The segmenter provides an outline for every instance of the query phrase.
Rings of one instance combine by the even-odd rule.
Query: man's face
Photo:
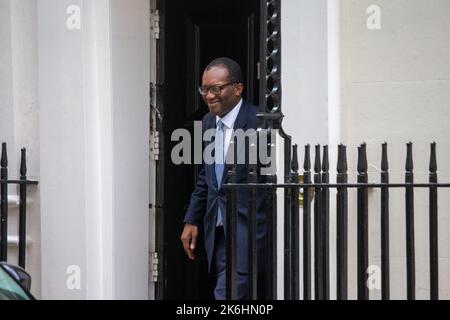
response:
[[[242,95],[243,85],[242,83],[230,84],[228,71],[225,67],[217,66],[204,72],[202,79],[202,87],[206,88],[210,88],[214,86],[219,86],[221,89],[219,94],[213,94],[209,89],[206,95],[202,95],[205,102],[212,113],[221,117],[228,113],[239,101]]]

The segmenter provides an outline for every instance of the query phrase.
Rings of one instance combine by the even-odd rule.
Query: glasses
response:
[[[230,82],[225,84],[219,85],[215,85],[208,88],[209,87],[200,86],[198,89],[200,94],[204,96],[208,94],[208,92],[210,92],[214,95],[220,95],[222,90],[227,86],[237,83],[235,82]]]

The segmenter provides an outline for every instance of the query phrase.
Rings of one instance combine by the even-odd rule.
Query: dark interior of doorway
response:
[[[195,261],[190,261],[184,253],[180,239],[183,226],[183,220],[200,166],[182,165],[176,166],[171,162],[170,155],[172,148],[176,143],[170,141],[172,131],[181,127],[193,132],[193,121],[200,120],[208,111],[196,89],[200,85],[203,68],[213,59],[222,56],[227,56],[236,60],[242,66],[245,85],[244,98],[256,104],[258,95],[257,65],[259,54],[259,0],[165,0],[160,2],[161,25],[162,29],[161,52],[161,61],[163,96],[163,125],[164,141],[163,180],[162,223],[157,225],[163,232],[162,243],[157,244],[158,250],[162,251],[163,263],[163,281],[156,298],[171,299],[211,299],[214,279],[208,275],[206,258],[201,239],[198,257]]]

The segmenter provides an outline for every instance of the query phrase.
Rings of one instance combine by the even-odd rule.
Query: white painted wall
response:
[[[342,139],[349,147],[349,170],[356,172],[356,146],[363,141],[368,142],[368,156],[371,180],[379,181],[381,142],[389,141],[389,156],[392,181],[404,181],[406,142],[414,142],[415,181],[428,181],[429,142],[438,141],[438,158],[439,180],[450,181],[450,151],[448,147],[450,108],[450,24],[448,17],[450,2],[446,0],[433,0],[425,2],[418,0],[387,1],[383,0],[345,0],[340,3],[340,34],[342,83],[341,98],[341,119]],[[391,192],[391,280],[392,298],[405,298],[406,288],[404,194],[398,190]],[[428,262],[428,196],[426,190],[417,190],[415,219],[416,225],[416,266],[417,298],[427,299],[429,295]],[[450,259],[449,235],[450,220],[445,213],[449,210],[448,190],[441,190],[439,203],[440,253],[440,297],[447,300],[450,296]],[[365,24],[369,15],[365,12],[370,5],[377,5],[381,10],[381,30],[369,30]],[[370,234],[379,233],[379,205],[372,205],[370,209]],[[380,254],[377,243],[370,246],[370,263],[379,264]],[[351,254],[356,252],[356,233],[350,233]],[[370,191],[371,201],[378,203],[379,191]],[[350,217],[349,231],[356,227],[354,212]],[[348,274],[354,274],[356,266],[352,260]],[[371,294],[373,298],[380,297],[380,292],[375,290]],[[350,284],[355,284],[356,277],[350,277]],[[355,298],[356,292],[351,291],[350,295]]]
[[[282,75],[283,105],[282,110],[285,115],[283,126],[286,132],[293,136],[293,143],[297,143],[302,151],[305,144],[328,144],[328,106],[327,102],[328,82],[327,18],[327,0],[316,1],[306,0],[288,0],[282,2]]]
[[[113,119],[113,143],[114,205],[113,248],[114,282],[116,286],[114,293],[114,299],[143,299],[148,297],[148,280],[149,196],[149,71],[150,65],[149,44],[150,34],[149,19],[150,13],[149,0],[116,0],[111,2],[112,83]]]
[[[0,141],[7,142],[8,151],[9,179],[15,179],[19,178],[20,158],[20,149],[25,147],[27,151],[27,174],[29,179],[39,179],[39,146],[37,92],[37,56],[36,33],[36,12],[34,0],[1,0],[0,5],[0,74]],[[40,244],[39,187],[32,186],[28,188],[27,223],[27,234],[30,240],[27,248],[26,261],[26,267],[32,278],[32,293],[39,298],[41,289],[40,280]],[[8,229],[8,236],[12,239],[18,237],[18,207],[16,202],[12,201],[9,206]],[[8,262],[18,264],[18,256],[17,245],[9,244],[8,249]],[[18,189],[13,186],[9,186],[8,191],[11,201],[18,193]]]
[[[329,143],[328,105],[328,55],[327,0],[287,0],[282,2],[282,95],[282,111],[285,116],[283,123],[283,127],[286,133],[292,136],[292,143],[298,145],[300,171],[303,172],[304,147],[307,143],[311,145],[311,158],[314,162],[314,144],[324,145]],[[283,193],[279,193],[278,200],[278,214],[279,264],[278,293],[279,297],[283,297],[283,262],[281,261],[283,249]],[[279,145],[278,176],[282,179],[284,174],[283,161],[283,145]],[[300,254],[303,255],[303,242],[300,238]],[[303,276],[300,276],[300,286],[303,287]],[[303,275],[303,266],[301,261],[300,274]],[[299,226],[303,228],[302,218]],[[303,297],[302,289],[299,296]]]
[[[39,141],[39,133],[38,84],[37,47],[37,29],[36,0],[19,0],[10,2],[11,29],[13,85],[13,106],[15,118],[14,126],[15,144],[16,153],[12,164],[18,175],[18,171],[20,160],[20,149],[25,147],[27,151],[27,175],[29,179],[38,180],[40,176]],[[39,186],[29,186],[27,212],[27,234],[31,239],[31,244],[27,248],[26,267],[32,277],[32,293],[39,298],[41,291],[41,248],[40,201]],[[17,234],[17,229],[12,223],[10,234]],[[16,250],[11,250],[13,261],[17,252]],[[14,219],[17,226],[18,215],[13,215]],[[12,212],[18,213],[14,208]]]
[[[10,0],[0,0],[0,42],[1,46],[0,55],[0,111],[1,119],[0,132],[1,142],[5,142],[9,144],[8,153],[11,157],[11,159],[15,159],[14,128],[14,122],[15,122],[13,105],[14,101],[13,96],[13,79],[12,62],[11,17],[10,10],[11,12]],[[18,172],[16,168],[14,168],[10,175],[14,175],[14,172]]]
[[[345,1],[282,1],[283,111],[286,116],[282,124],[287,133],[292,135],[294,143],[302,144],[328,143],[330,147],[330,176],[335,180],[336,146],[341,142],[347,145],[350,179],[356,181],[357,146],[364,141],[368,143],[370,181],[379,181],[381,142],[389,142],[391,181],[403,181],[406,145],[409,140],[415,143],[414,154],[416,181],[428,181],[429,142],[438,141],[439,180],[448,181],[450,177],[449,162],[450,150],[446,147],[450,129],[447,124],[449,116],[448,98],[450,73],[449,65],[450,31],[447,15],[450,10],[448,0],[435,0],[425,3],[421,1],[375,1],[346,0]],[[403,192],[392,190],[391,197],[391,279],[392,298],[404,298],[406,291],[404,196]],[[416,259],[417,298],[428,298],[428,203],[426,190],[416,190]],[[447,232],[450,223],[444,212],[448,211],[447,191],[442,190],[440,197],[440,298],[449,298],[449,256],[450,250]],[[349,212],[349,298],[356,298],[356,207],[351,204]],[[379,265],[379,192],[374,190],[369,195],[373,204],[370,208],[370,263]],[[366,11],[371,4],[381,7],[381,30],[367,30],[366,21],[369,15]],[[332,208],[330,219],[330,239],[331,253],[335,250],[335,221]],[[335,297],[335,279],[331,278],[331,298]],[[371,290],[371,298],[380,298],[380,290]],[[355,193],[350,193],[349,204],[356,203]],[[335,270],[335,257],[331,255],[330,268]],[[331,209],[336,196],[331,193]],[[303,149],[300,149],[300,162],[303,162]]]

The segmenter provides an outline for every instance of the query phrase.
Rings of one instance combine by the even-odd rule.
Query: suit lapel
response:
[[[217,188],[217,181],[215,171],[214,163],[210,164],[208,164],[204,163],[204,167],[207,175],[207,180],[212,180],[213,185]],[[210,113],[204,118],[204,132],[210,129],[216,129],[216,118],[214,114]],[[205,141],[205,147],[209,146],[212,142],[213,145],[215,142],[213,138],[211,141]],[[212,155],[215,157],[215,154]]]
[[[247,122],[248,116],[247,114],[248,112],[247,102],[243,101],[240,109],[235,121],[233,130],[234,129],[246,129]]]

